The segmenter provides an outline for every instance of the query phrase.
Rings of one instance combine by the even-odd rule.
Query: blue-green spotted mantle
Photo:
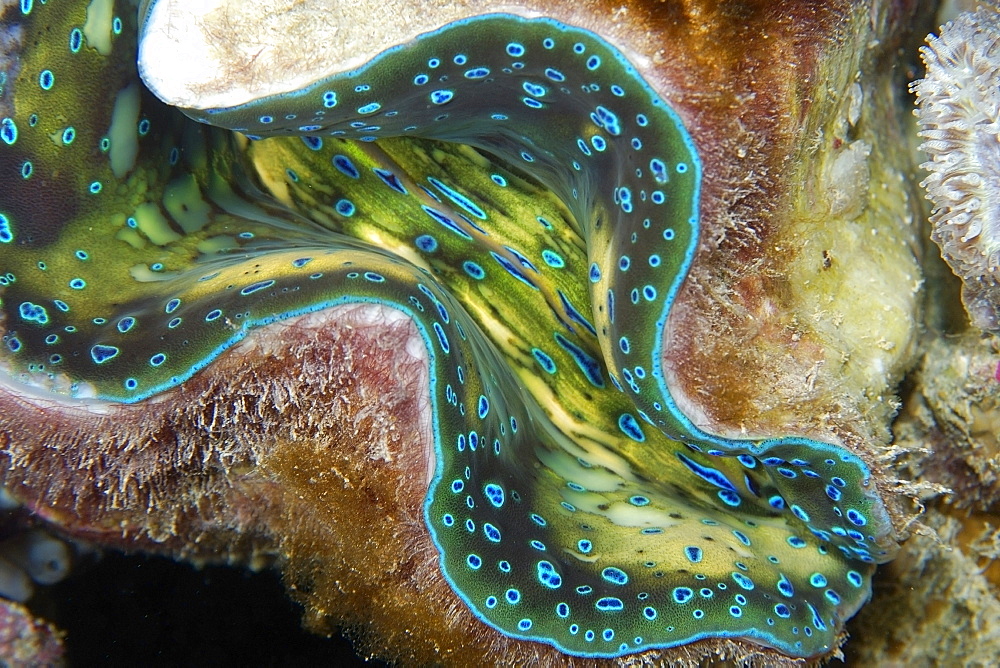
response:
[[[665,379],[661,350],[667,318],[698,244],[702,164],[681,118],[644,82],[626,58],[597,35],[550,20],[494,15],[459,21],[301,90],[225,109],[171,110],[144,89],[135,71],[137,20],[131,4],[68,2],[24,2],[4,15],[3,31],[15,48],[0,81],[0,295],[3,311],[2,366],[10,381],[70,400],[140,403],[181,384],[258,326],[341,303],[374,303],[397,309],[414,320],[428,350],[435,467],[424,508],[444,576],[477,617],[508,636],[547,643],[570,655],[608,657],[715,637],[745,638],[795,656],[819,655],[834,647],[844,621],[868,599],[873,566],[890,552],[892,529],[864,462],[840,446],[794,437],[734,441],[703,432],[676,406]]]

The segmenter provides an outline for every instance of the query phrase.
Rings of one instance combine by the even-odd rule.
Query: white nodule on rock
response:
[[[34,592],[34,586],[31,580],[21,567],[0,556],[0,597],[17,602],[26,602]]]
[[[868,204],[870,173],[868,158],[871,152],[871,145],[861,140],[852,142],[839,152],[829,166],[825,176],[826,192],[830,215],[851,220],[856,218],[864,211]]]
[[[19,567],[36,583],[42,585],[50,585],[60,582],[69,574],[72,558],[71,552],[65,543],[37,528],[12,537],[0,545],[0,554],[9,562]]]
[[[852,126],[856,126],[860,120],[864,99],[864,93],[860,84],[856,82],[849,88],[849,101],[847,113],[847,117],[848,123]]]

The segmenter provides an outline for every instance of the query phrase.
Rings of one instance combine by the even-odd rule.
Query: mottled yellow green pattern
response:
[[[208,128],[157,102],[141,85],[134,69],[137,29],[131,4],[53,3],[27,3],[2,29],[26,35],[4,93],[13,105],[0,130],[0,295],[3,311],[2,366],[12,381],[67,402],[88,397],[111,402],[143,402],[184,382],[255,327],[343,303],[375,303],[398,309],[416,322],[428,351],[436,469],[424,510],[447,580],[478,617],[510,636],[546,642],[570,654],[605,657],[714,637],[743,637],[800,657],[828,652],[844,622],[867,599],[873,563],[887,556],[892,532],[860,459],[833,445],[797,438],[733,441],[702,432],[674,404],[659,366],[662,330],[697,241],[701,163],[683,124],[619,53],[592,33],[550,21],[496,15],[454,24],[364,66],[287,96],[198,115]]]

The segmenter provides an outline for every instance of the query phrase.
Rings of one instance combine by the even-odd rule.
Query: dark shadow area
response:
[[[349,640],[339,636],[328,639],[310,634],[300,626],[301,609],[287,598],[277,572],[249,573],[238,568],[210,567],[199,569],[163,558],[108,554],[93,563],[81,563],[66,581],[38,592],[29,607],[65,631],[69,667],[98,665],[191,666],[383,666],[380,662],[366,663],[356,655]]]

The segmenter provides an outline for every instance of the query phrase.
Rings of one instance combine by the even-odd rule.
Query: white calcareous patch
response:
[[[830,215],[851,220],[858,218],[864,211],[868,203],[869,187],[871,172],[868,161],[872,148],[867,142],[859,140],[850,143],[842,150],[837,153],[835,158],[826,171],[825,186]]]

